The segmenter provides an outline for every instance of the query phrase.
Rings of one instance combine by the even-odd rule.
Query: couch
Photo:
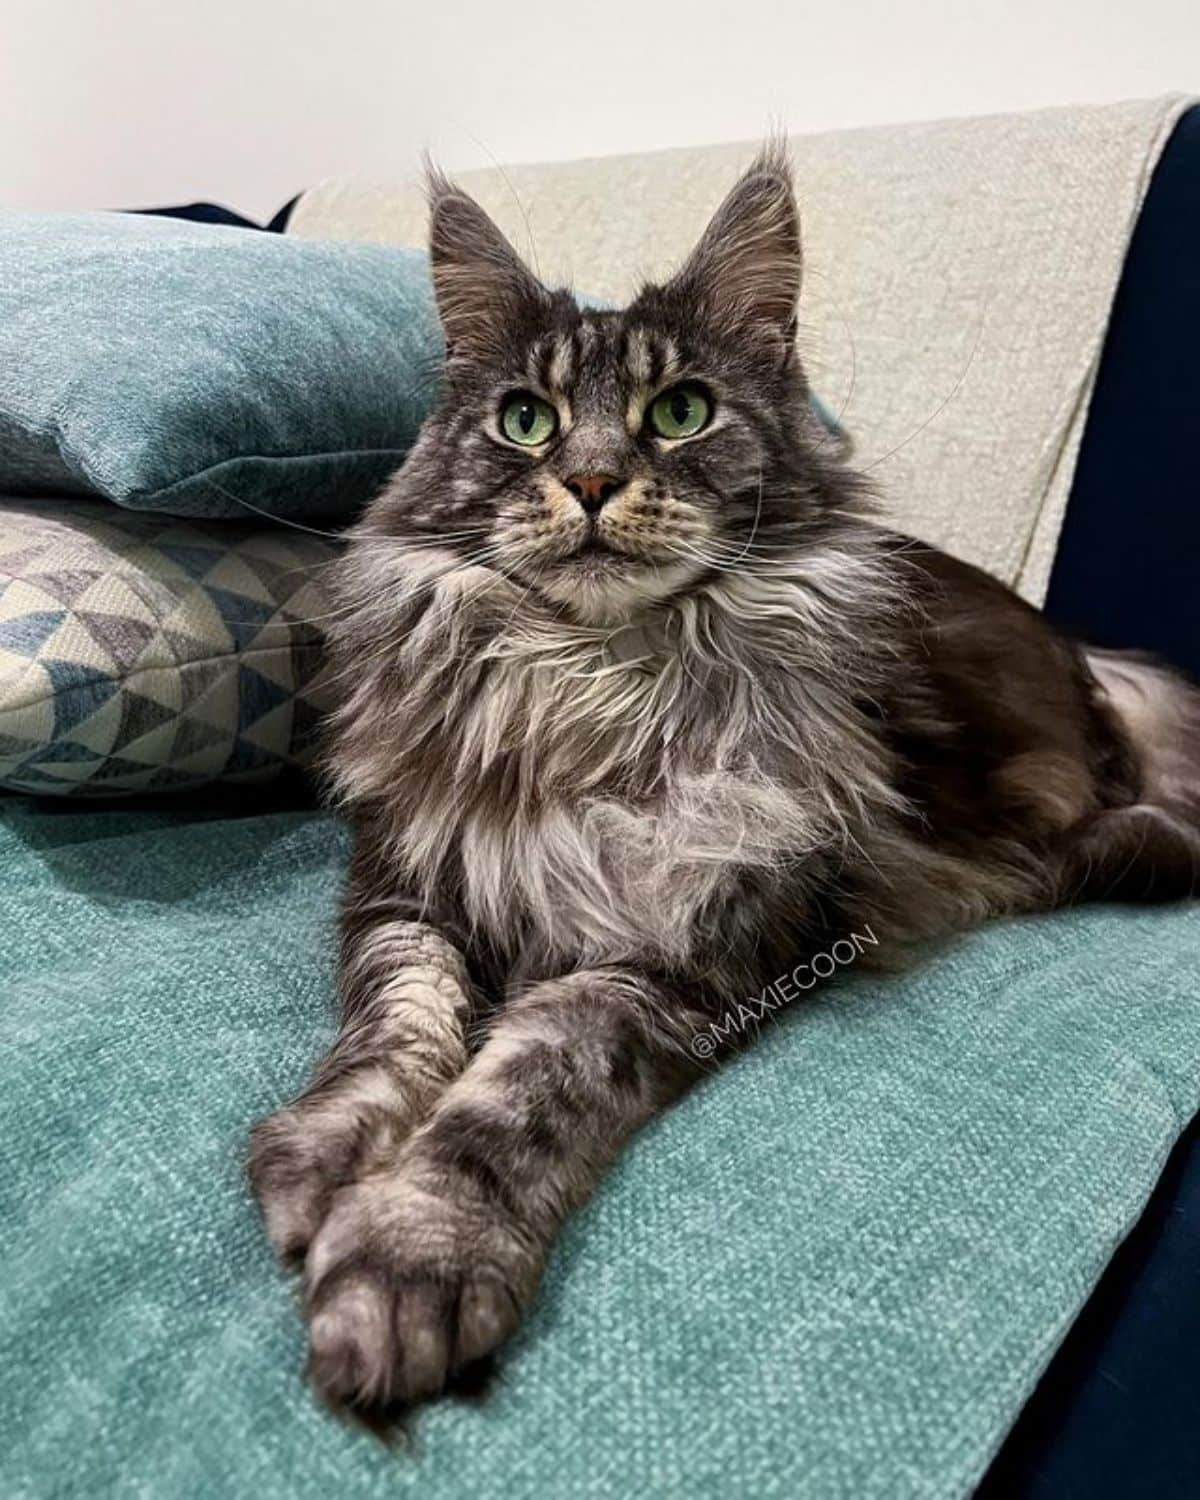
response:
[[[389,1445],[318,1408],[301,1380],[302,1332],[291,1288],[266,1251],[242,1173],[246,1126],[296,1088],[332,1030],[334,912],[348,835],[301,782],[82,806],[71,799],[3,799],[0,953],[0,1244],[0,1489],[6,1495],[688,1495],[922,1496],[1139,1493],[1132,1409],[1163,1430],[1150,1463],[1157,1495],[1195,1494],[1200,1464],[1166,1417],[1198,1385],[1194,1368],[1152,1386],[1164,1354],[1162,1298],[1197,1328],[1196,1290],[1182,1303],[1169,1265],[1189,1262],[1170,1226],[1197,1213],[1188,1131],[1200,1105],[1200,909],[1101,908],[1003,923],[939,948],[912,974],[884,979],[856,975],[785,1015],[762,1041],[646,1131],[562,1240],[535,1310],[488,1389],[423,1409]],[[1064,622],[1112,645],[1150,646],[1197,670],[1195,514],[1171,494],[1194,474],[1180,403],[1200,326],[1200,116],[1172,100],[793,140],[810,250],[804,337],[815,376],[898,523],[988,567]],[[463,179],[542,265],[603,298],[682,251],[747,146],[484,173]],[[341,180],[299,195],[287,234],[419,243],[422,208],[414,185]],[[1138,1374],[1138,1400],[1103,1404],[1112,1361]]]

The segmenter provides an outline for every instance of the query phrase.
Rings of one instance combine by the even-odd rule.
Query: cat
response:
[[[428,1397],[499,1347],[529,1307],[557,1230],[635,1131],[705,1071],[693,1041],[819,946],[866,926],[886,964],[926,940],[1001,914],[1047,909],[1090,898],[1179,899],[1200,886],[1200,693],[1155,662],[1079,647],[993,578],[877,523],[868,489],[813,417],[794,341],[803,256],[786,152],[770,145],[734,186],[682,268],[620,310],[581,310],[570,293],[543,287],[472,198],[431,171],[431,269],[446,345],[443,390],[409,457],[353,530],[340,569],[331,651],[341,699],[332,719],[326,769],[356,838],[342,915],[340,1032],[303,1094],[253,1130],[250,1174],[274,1249],[302,1267],[311,1379],[333,1404],[386,1409]]]

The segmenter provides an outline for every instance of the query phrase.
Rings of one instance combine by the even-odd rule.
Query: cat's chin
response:
[[[613,553],[588,550],[559,562],[537,576],[535,587],[544,598],[565,606],[578,620],[599,624],[626,622],[684,589],[696,579],[699,570],[689,563],[676,560],[659,564]]]

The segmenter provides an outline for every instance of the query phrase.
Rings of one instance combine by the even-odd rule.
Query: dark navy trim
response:
[[[281,233],[285,231],[292,212],[302,194],[297,194],[278,210],[267,224],[263,225],[221,205],[205,202],[198,202],[177,206],[127,210],[134,213],[175,218],[191,221]]]
[[[1182,116],[1161,156],[1132,238],[1114,303],[1046,605],[1049,617],[1101,646],[1151,650],[1200,675],[1200,106]],[[1200,1493],[1200,1122],[1194,1122],[1179,1143],[1142,1217],[1119,1250],[1039,1384],[977,1493],[977,1500],[1126,1500],[1196,1500]]]
[[[286,231],[291,215],[302,194],[298,193],[280,208],[265,227],[270,232],[282,233]]]
[[[1052,619],[1099,645],[1150,650],[1200,676],[1200,106],[1183,114],[1159,160],[1131,242],[1115,298],[1045,608]]]
[[[205,202],[197,202],[185,205],[128,210],[133,213],[151,216],[169,217],[194,222],[261,230],[263,226],[224,206]]]

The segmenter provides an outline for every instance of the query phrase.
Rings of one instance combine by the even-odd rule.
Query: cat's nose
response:
[[[567,477],[564,481],[565,485],[575,496],[587,515],[596,515],[610,497],[625,483],[621,478],[607,473],[595,473],[593,474],[575,474]]]

